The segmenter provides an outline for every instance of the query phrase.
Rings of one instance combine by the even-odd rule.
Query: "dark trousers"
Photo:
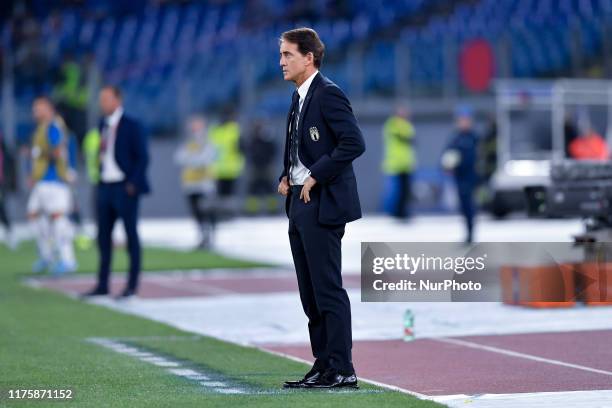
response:
[[[112,233],[115,222],[119,217],[123,222],[127,239],[127,246],[130,259],[129,277],[127,287],[128,289],[137,290],[141,265],[141,247],[137,229],[139,198],[138,194],[131,196],[127,193],[125,183],[100,183],[97,190],[97,208],[98,242],[100,261],[98,276],[98,287],[107,291],[112,259]]]
[[[7,214],[6,206],[7,202],[7,198],[6,189],[2,186],[0,186],[0,223],[2,223],[7,230],[11,230],[11,223],[9,218]]]
[[[226,197],[234,195],[236,182],[236,179],[221,179],[217,180],[217,193],[219,197]]]
[[[204,205],[206,200],[211,200],[211,198],[206,196],[204,193],[188,193],[187,196],[187,200],[190,211],[192,215],[200,226],[203,224],[207,223],[214,227],[216,223],[216,217],[213,205],[210,205],[213,203],[208,203],[208,205]]]
[[[466,227],[466,242],[472,242],[473,238],[474,219],[476,211],[476,207],[474,201],[475,183],[469,182],[457,182],[457,189],[461,213],[463,215]]]
[[[393,215],[397,218],[404,219],[411,215],[411,207],[410,207],[412,195],[412,174],[408,173],[400,173],[394,176],[395,180],[397,184],[397,194],[395,197],[396,200],[393,207]]]
[[[350,301],[342,285],[341,268],[341,240],[344,234],[345,224],[337,225],[323,225],[318,222],[318,215],[320,191],[317,185],[311,192],[311,202],[305,203],[299,199],[301,186],[292,186],[289,201],[289,238],[296,271],[301,302],[309,321],[308,325],[312,352],[316,359],[315,367],[322,370],[333,368],[346,375],[354,373],[351,354],[352,342]]]

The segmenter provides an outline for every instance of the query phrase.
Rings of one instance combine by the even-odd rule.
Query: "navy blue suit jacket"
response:
[[[466,131],[459,131],[454,134],[447,148],[456,150],[461,154],[461,159],[458,166],[452,171],[457,182],[460,186],[464,185],[471,189],[478,183],[478,175],[476,167],[477,161],[478,137],[473,131],[468,130]]]
[[[137,194],[146,194],[150,192],[150,187],[146,174],[149,161],[148,144],[147,136],[139,123],[124,113],[121,118],[117,127],[114,150],[115,159],[119,167],[126,177],[126,183],[132,184],[135,188]],[[100,131],[102,135],[105,124],[103,120],[100,124]]]
[[[314,188],[321,188],[318,221],[322,224],[335,225],[349,222],[361,218],[361,210],[352,162],[365,151],[365,143],[348,99],[338,86],[319,73],[314,78],[304,100],[299,119],[298,130],[299,143],[298,148],[299,159],[310,171],[317,184]],[[285,150],[283,172],[279,179],[287,175],[289,164],[289,130],[291,111],[287,118]],[[288,214],[288,205],[285,206]]]

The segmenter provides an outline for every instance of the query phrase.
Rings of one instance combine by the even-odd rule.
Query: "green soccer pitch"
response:
[[[285,379],[301,377],[308,368],[303,364],[253,348],[240,346],[203,336],[196,336],[159,323],[113,311],[104,307],[82,302],[48,290],[28,287],[21,282],[31,276],[30,269],[35,253],[33,245],[24,243],[15,253],[0,245],[0,406],[33,407],[59,406],[88,407],[166,407],[170,406],[227,407],[241,406],[260,407],[314,406],[321,407],[357,406],[402,407],[440,407],[436,403],[417,399],[406,394],[381,388],[362,382],[359,391],[284,390],[280,386]],[[203,252],[186,253],[164,249],[145,249],[144,267],[148,270],[230,267],[245,268],[261,265]],[[9,399],[11,390],[37,390],[72,390],[72,400]],[[199,373],[208,381],[200,381],[173,374],[170,368],[150,363],[160,358],[180,363],[180,369]],[[119,342],[127,349],[136,350],[143,356],[153,355],[155,359],[148,361],[96,344],[92,339]],[[93,272],[98,255],[92,250],[78,253],[81,270]],[[237,390],[238,394],[223,394],[215,384]],[[120,254],[115,265],[120,268],[125,260]]]

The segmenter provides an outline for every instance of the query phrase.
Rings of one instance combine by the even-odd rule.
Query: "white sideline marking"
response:
[[[180,365],[179,363],[168,361],[161,361],[157,362],[154,362],[155,365],[162,367],[179,367]]]
[[[199,383],[202,385],[209,387],[227,387],[227,384],[217,381],[200,381]]]
[[[99,345],[121,354],[129,355],[143,361],[162,367],[175,367],[166,370],[170,373],[191,380],[198,381],[198,383],[206,388],[225,394],[239,394],[246,392],[238,388],[229,388],[227,384],[221,381],[210,381],[208,376],[196,370],[185,368],[181,368],[181,364],[150,352],[145,352],[135,347],[127,345],[119,341],[102,338],[89,338],[88,341]]]
[[[130,353],[137,352],[138,350],[132,347],[114,346],[112,348],[119,352],[124,353]]]
[[[165,364],[176,364],[177,367],[165,369],[169,373],[189,380],[196,381],[205,388],[221,394],[240,394],[263,395],[273,395],[286,394],[286,390],[270,391],[266,390],[258,391],[253,391],[229,385],[227,382],[212,380],[206,375],[196,370],[188,368],[182,368],[178,362],[174,362],[163,357],[148,352],[144,352],[137,348],[125,344],[120,341],[106,338],[88,338],[87,341],[99,345],[116,352],[134,357],[142,361],[158,365]],[[379,390],[329,390],[327,392],[353,394],[374,394],[384,392]],[[363,380],[388,389],[397,390],[408,392],[398,388],[368,380]],[[283,355],[280,353],[276,353],[269,350],[257,348],[251,346],[252,348],[262,350],[270,354]],[[298,361],[306,361],[291,357],[288,357]],[[140,355],[146,355],[142,358]]]
[[[244,391],[239,389],[233,388],[225,388],[223,389],[218,389],[217,391],[223,394],[243,394],[244,392]]]
[[[170,369],[168,371],[178,376],[189,377],[200,375],[198,372],[191,369]]]
[[[151,357],[139,358],[143,361],[145,361],[161,367],[178,367],[181,365],[177,362],[171,361],[161,357],[153,356],[155,357]]]
[[[569,363],[558,360],[545,358],[529,354],[522,353],[496,347],[483,345],[481,344],[463,340],[447,338],[430,339],[431,340],[453,344],[462,346],[496,353],[513,357],[521,358],[534,361],[556,365],[580,370],[603,375],[612,376],[612,372],[580,365]]]
[[[197,381],[202,380],[208,380],[209,378],[208,376],[201,374],[198,374],[194,375],[185,377],[191,380]]]
[[[152,357],[153,356],[151,353],[145,352],[136,352],[132,353],[126,353],[129,355],[133,357],[140,358],[148,357]]]

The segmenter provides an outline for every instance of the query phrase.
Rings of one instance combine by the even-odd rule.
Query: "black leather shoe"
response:
[[[284,388],[303,388],[307,387],[311,384],[318,380],[323,373],[323,372],[316,370],[313,367],[301,380],[285,381],[283,385]]]
[[[100,296],[107,296],[109,293],[108,289],[102,289],[97,287],[92,290],[88,292],[81,294],[80,297],[85,299],[88,298]]]
[[[308,388],[317,388],[321,389],[334,388],[359,388],[357,378],[355,374],[345,375],[341,374],[337,371],[333,369],[329,369],[315,381],[307,385]]]
[[[126,288],[122,293],[115,298],[117,300],[126,300],[131,298],[135,296],[136,294],[136,290],[128,288]]]

